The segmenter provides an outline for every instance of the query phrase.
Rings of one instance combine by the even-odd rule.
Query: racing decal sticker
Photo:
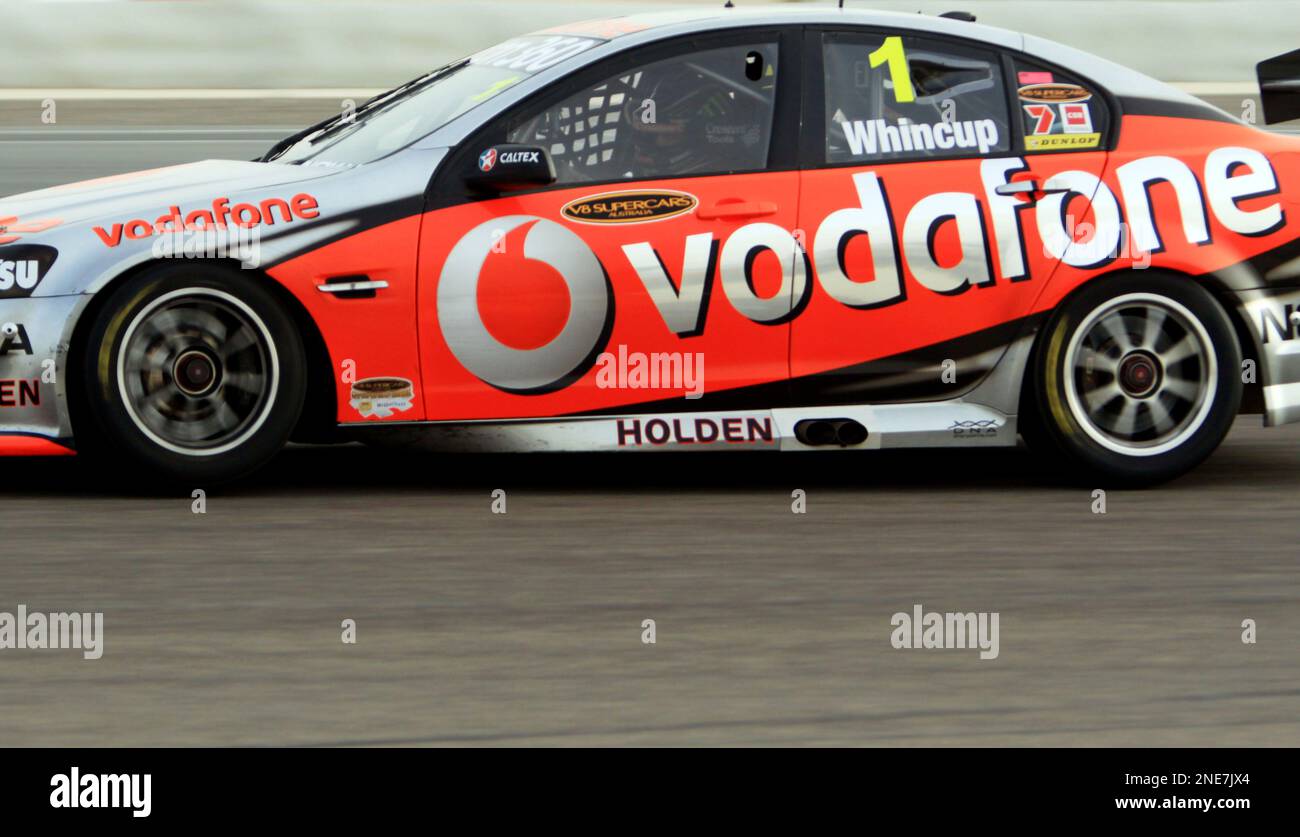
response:
[[[544,161],[541,156],[541,150],[534,148],[521,148],[507,147],[506,151],[494,147],[481,152],[478,159],[478,170],[484,173],[491,172],[498,163],[504,165],[542,165]]]
[[[369,378],[357,381],[352,385],[350,404],[362,417],[388,418],[396,413],[412,409],[414,398],[414,386],[411,381],[403,378]]]
[[[1300,309],[1300,305],[1288,302],[1281,307],[1262,301],[1254,306],[1258,324],[1258,333],[1261,345],[1267,345],[1274,341],[1281,342],[1295,341],[1299,335],[1296,322],[1293,318]]]
[[[491,191],[500,191],[532,185],[545,185],[555,182],[555,170],[550,158],[541,147],[516,144],[502,144],[487,148],[479,153],[473,169],[467,172],[466,183],[473,187],[484,187]]]
[[[0,408],[16,408],[37,407],[41,406],[41,398],[40,381],[36,379],[0,379]]]
[[[533,74],[562,62],[600,43],[598,39],[583,37],[559,35],[533,35],[515,38],[480,52],[472,57],[471,62],[477,66],[487,66]]]
[[[1053,74],[1049,71],[1025,71],[1023,70],[1018,72],[1018,81],[1021,86],[1030,85],[1051,84],[1054,80]]]
[[[763,132],[761,127],[747,122],[726,125],[718,124],[710,124],[705,127],[705,141],[712,145],[742,145],[748,148],[755,146],[763,140]],[[770,76],[772,69],[770,64],[767,69]]]
[[[1018,91],[1025,118],[1025,146],[1028,151],[1090,149],[1100,146],[1101,135],[1094,127],[1090,108],[1091,92],[1076,83],[1043,83],[1023,84]],[[1022,72],[1020,76],[1032,76],[1036,74]]]
[[[613,308],[613,296],[602,264],[581,237],[560,224],[536,217],[518,215],[485,221],[462,237],[451,250],[445,262],[437,289],[437,312],[442,335],[458,361],[482,381],[500,389],[518,393],[543,392],[566,385],[590,368],[607,339]],[[549,267],[567,289],[568,311],[560,319],[564,326],[543,345],[520,348],[498,337],[486,324],[478,303],[479,283],[489,256],[508,257],[521,249],[523,260],[539,262]],[[511,233],[521,232],[522,242],[511,245]]]
[[[1093,149],[1099,147],[1101,137],[1099,133],[1089,133],[1087,134],[1058,134],[1038,136],[1026,136],[1025,141],[1026,151]]]
[[[997,437],[1003,422],[992,419],[984,419],[982,420],[954,420],[949,429],[954,438],[970,438],[974,437],[985,438]]]
[[[1036,161],[1030,155],[758,175],[722,182],[700,178],[647,183],[642,191],[689,193],[705,208],[742,193],[771,197],[778,210],[768,219],[708,224],[692,212],[661,224],[585,224],[571,220],[610,197],[579,187],[436,209],[437,223],[425,223],[429,252],[450,254],[430,263],[421,318],[426,380],[440,392],[429,418],[447,420],[621,412],[653,399],[640,387],[613,385],[617,365],[601,361],[601,352],[690,357],[709,356],[709,404],[741,408],[764,404],[740,394],[796,376],[828,373],[946,341],[1034,314],[1094,271],[1171,251],[1160,263],[1180,266],[1190,259],[1236,261],[1246,243],[1232,236],[1270,235],[1288,220],[1278,191],[1281,177],[1266,154],[1236,144],[1226,130],[1220,146],[1205,156],[1127,156],[1107,171],[1100,153]],[[904,369],[892,367],[873,376],[885,392],[910,384]],[[1031,174],[1043,187],[1031,202],[1002,188]],[[815,400],[831,399],[858,380],[828,378]],[[783,195],[792,182],[806,185],[797,219]],[[1001,352],[1000,343],[970,368],[985,371]],[[772,402],[791,397],[773,387],[764,394]]]
[[[773,422],[769,413],[745,416],[710,417],[706,416],[670,416],[646,419],[638,418],[618,419],[615,424],[617,443],[619,448],[670,445],[708,445],[712,444],[775,447],[777,443]]]
[[[1093,94],[1078,84],[1058,83],[1056,84],[1033,84],[1021,86],[1018,91],[1019,99],[1026,101],[1033,101],[1054,103],[1075,102],[1081,102],[1089,100]]]
[[[1064,132],[1068,134],[1092,133],[1093,125],[1088,104],[1080,102],[1081,103],[1064,103],[1060,104],[1061,121]]]
[[[671,190],[612,191],[578,199],[565,204],[560,211],[565,218],[582,223],[601,224],[626,224],[662,220],[691,212],[699,203],[696,197],[688,193]]]
[[[21,298],[29,297],[47,274],[57,258],[58,254],[54,248],[42,245],[17,245],[0,248],[0,299]]]
[[[115,223],[108,229],[97,226],[91,229],[105,246],[116,249],[124,239],[138,240],[175,232],[226,229],[229,224],[239,228],[248,229],[261,226],[273,226],[278,222],[291,223],[298,220],[312,220],[319,217],[319,203],[313,195],[302,193],[288,200],[273,198],[263,200],[258,203],[239,203],[231,206],[229,198],[223,197],[213,200],[210,209],[199,209],[183,215],[179,206],[170,206],[168,214],[159,217],[152,223],[143,219],[135,219],[122,223]]]
[[[1033,120],[1030,132],[1033,136],[1051,134],[1056,122],[1056,111],[1051,105],[1043,104],[1029,104],[1023,106],[1027,115]]]
[[[9,217],[0,217],[0,246],[20,240],[23,234],[33,234],[43,232],[63,224],[61,219],[45,219],[33,221],[22,221],[19,217],[11,216]]]
[[[861,120],[847,120],[839,123],[854,157],[863,157],[917,151],[943,151],[977,149],[981,156],[1000,145],[999,128],[993,119],[939,121],[935,123],[914,122],[900,117],[893,125],[887,119]]]
[[[20,354],[29,356],[33,355],[32,345],[25,327],[22,323],[6,323],[0,333],[0,358],[13,354]]]

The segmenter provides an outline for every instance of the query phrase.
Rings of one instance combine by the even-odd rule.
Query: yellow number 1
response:
[[[896,102],[903,103],[915,101],[915,93],[911,82],[909,69],[901,36],[892,36],[885,39],[881,47],[869,55],[870,67],[874,69],[882,64],[887,62]]]

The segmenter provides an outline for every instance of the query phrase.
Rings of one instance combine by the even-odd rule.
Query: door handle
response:
[[[746,201],[735,199],[725,199],[709,207],[697,210],[697,217],[703,220],[745,218],[756,217],[775,214],[779,208],[774,202],[766,201]]]
[[[994,189],[996,194],[1005,196],[1026,195],[1051,194],[1071,191],[1068,187],[1061,187],[1045,188],[1039,180],[1031,178],[1011,181],[1000,185]]]
[[[365,299],[374,298],[378,291],[389,287],[389,283],[384,280],[372,280],[363,275],[336,277],[323,284],[317,285],[318,291],[332,295],[339,299]]]
[[[1023,194],[1032,194],[1038,191],[1038,181],[1031,179],[1022,179],[998,185],[994,190],[996,194],[1006,196],[1011,196]]]
[[[319,285],[318,290],[323,293],[338,294],[352,293],[360,291],[371,291],[389,288],[388,282],[381,280],[364,281],[344,282]]]

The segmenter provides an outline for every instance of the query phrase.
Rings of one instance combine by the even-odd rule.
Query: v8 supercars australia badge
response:
[[[632,223],[659,220],[684,214],[693,210],[699,202],[695,197],[687,193],[668,190],[645,190],[604,193],[575,200],[562,207],[561,213],[566,218],[583,223],[602,224]]]

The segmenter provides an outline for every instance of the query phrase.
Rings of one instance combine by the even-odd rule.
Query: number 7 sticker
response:
[[[1036,135],[1050,134],[1055,121],[1055,111],[1051,105],[1042,104],[1024,105],[1025,110],[1030,117],[1036,121],[1032,133]]]
[[[886,38],[881,47],[869,55],[870,68],[875,68],[887,62],[896,102],[907,103],[915,101],[915,95],[910,76],[910,71],[901,37],[892,36]]]

